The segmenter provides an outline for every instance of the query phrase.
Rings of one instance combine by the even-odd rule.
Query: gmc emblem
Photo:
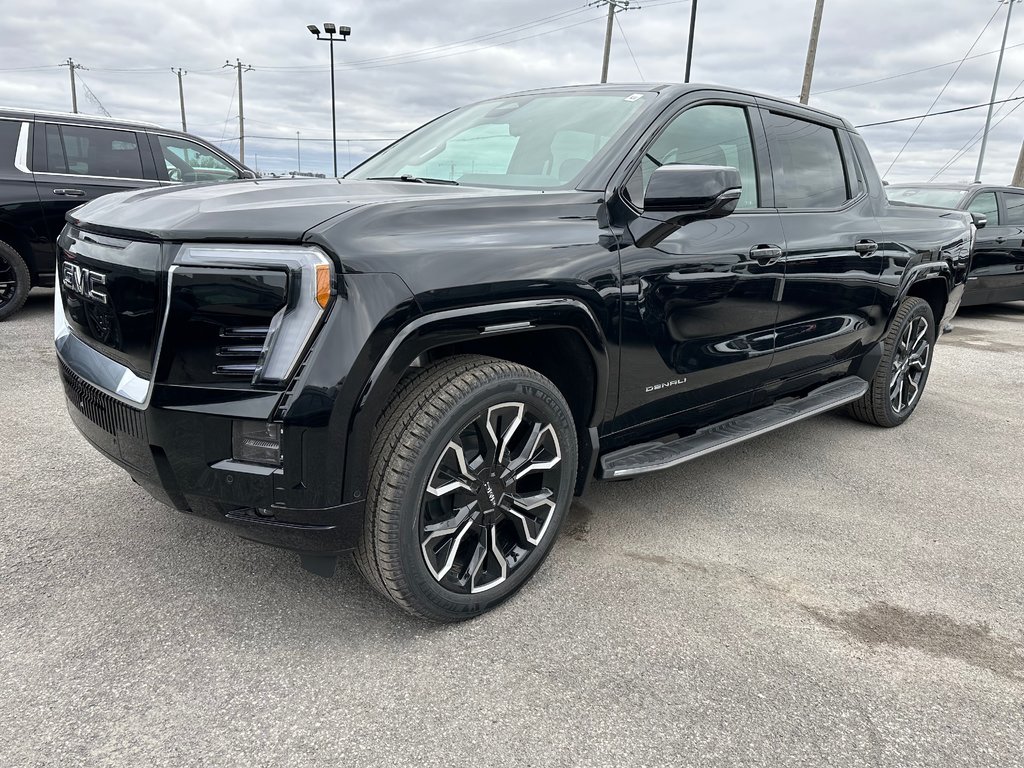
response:
[[[62,285],[67,289],[83,297],[91,299],[103,304],[107,304],[108,298],[105,288],[106,282],[106,275],[70,262],[66,262],[62,265],[61,278]]]

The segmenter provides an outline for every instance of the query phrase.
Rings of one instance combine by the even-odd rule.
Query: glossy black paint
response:
[[[150,140],[158,134],[183,138],[200,145],[217,155],[243,175],[251,171],[204,141],[191,135],[150,125],[77,115],[65,115],[27,110],[0,109],[0,239],[10,243],[24,258],[29,268],[33,285],[45,286],[54,285],[57,240],[70,211],[103,195],[129,190],[180,186],[169,181],[158,163]],[[113,178],[65,173],[46,173],[46,129],[59,130],[60,125],[73,125],[126,131],[133,135],[139,147],[143,175],[139,178]],[[24,167],[15,163],[22,124],[27,126]]]
[[[598,451],[690,430],[850,374],[870,378],[880,354],[879,345],[899,301],[910,292],[929,298],[940,317],[955,312],[966,275],[970,232],[967,215],[888,205],[865,148],[848,123],[815,110],[745,93],[705,86],[642,86],[659,94],[631,126],[585,170],[576,190],[546,192],[379,181],[249,182],[108,196],[75,212],[70,219],[82,232],[162,244],[164,256],[182,242],[203,241],[307,244],[321,249],[334,260],[339,292],[295,379],[283,393],[260,389],[240,380],[226,387],[203,379],[226,318],[211,316],[202,291],[217,290],[217,281],[183,292],[181,310],[173,306],[156,364],[151,400],[143,412],[145,435],[125,440],[146,456],[133,464],[80,415],[75,421],[94,443],[172,506],[245,526],[248,536],[310,552],[336,551],[352,544],[343,533],[358,530],[373,430],[396,385],[411,369],[443,356],[468,352],[515,359],[538,369],[565,392],[576,420],[584,478],[592,474]],[[705,103],[739,105],[749,117],[756,160],[759,206],[718,218],[672,223],[629,202],[625,185],[649,141],[682,109]],[[760,114],[767,108],[818,122],[835,130],[844,152],[850,199],[836,210],[775,208],[769,139]],[[279,421],[283,426],[283,467],[275,470],[231,463],[231,421],[235,418]],[[236,279],[262,282],[271,297],[280,295],[269,275],[247,275]],[[603,86],[634,93],[640,86]]]
[[[936,184],[909,184],[891,185],[895,189],[902,187],[930,187],[965,191],[956,206],[957,210],[970,210],[990,195],[995,196],[996,206],[994,213],[986,213],[986,225],[978,230],[968,277],[961,302],[962,306],[974,306],[1003,302],[1024,300],[1024,188],[978,184],[963,185],[934,183]]]

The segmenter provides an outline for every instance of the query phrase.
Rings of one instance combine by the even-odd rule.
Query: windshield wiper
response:
[[[418,177],[408,174],[403,174],[399,176],[385,177],[369,177],[365,180],[375,180],[398,181],[416,183],[425,183],[440,184],[458,186],[459,182],[452,180],[424,177]]]

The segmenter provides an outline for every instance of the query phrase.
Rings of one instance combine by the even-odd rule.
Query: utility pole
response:
[[[694,40],[697,5],[697,0],[691,0],[691,8],[688,41],[684,80],[686,83],[690,82],[690,77],[692,57]]]
[[[69,57],[66,62],[63,63],[59,66],[67,66],[69,70],[71,86],[71,90],[73,113],[78,114],[77,98],[75,71],[77,69],[83,69],[83,66],[74,62],[72,58]]]
[[[182,131],[187,132],[185,111],[182,79],[183,75],[187,75],[188,72],[179,67],[178,69],[171,68],[172,73],[176,73],[178,80],[178,85],[181,119]]]
[[[1008,0],[1008,7],[1006,21],[996,68],[992,90],[985,124],[974,182],[979,184],[981,177],[994,105],[1006,43],[1013,5],[1016,0]],[[1015,179],[1018,174],[1015,169]],[[1021,164],[1018,160],[1018,169]],[[1024,146],[1021,151],[1024,152]]]
[[[628,10],[630,4],[630,0],[597,0],[589,5],[597,5],[606,4],[608,8],[603,55],[602,69],[600,83],[606,83],[609,68],[610,52],[614,20],[614,15],[618,9]]]
[[[805,65],[804,75],[799,99],[800,103],[807,105],[809,98],[820,28],[824,4],[824,0],[816,0]]]
[[[243,71],[253,71],[253,67],[242,62],[236,58],[236,64],[232,64],[228,60],[224,67],[236,68],[238,81],[237,86],[238,93],[239,143],[239,160],[244,164],[245,160],[244,137],[244,118],[243,95],[243,80],[242,75]]]
[[[301,151],[300,132],[296,130],[297,152],[297,171],[301,174]]]

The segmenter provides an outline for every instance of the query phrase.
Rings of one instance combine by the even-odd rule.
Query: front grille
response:
[[[58,361],[66,394],[70,403],[88,419],[112,435],[122,433],[140,439],[144,433],[143,412],[129,406],[100,390],[72,371],[63,361]]]
[[[256,371],[266,338],[269,332],[269,327],[235,327],[222,329],[220,336],[221,345],[217,349],[217,362],[214,367],[214,373],[222,376],[252,378]]]

